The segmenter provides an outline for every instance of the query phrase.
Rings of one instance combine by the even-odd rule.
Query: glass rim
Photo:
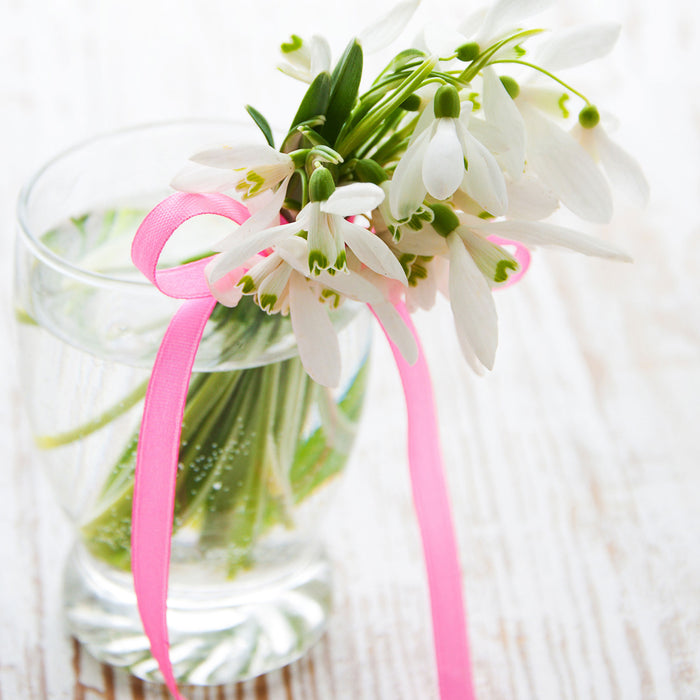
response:
[[[102,142],[131,133],[172,127],[241,126],[245,123],[239,120],[215,118],[184,118],[180,119],[164,120],[132,125],[100,133],[78,142],[59,152],[47,161],[31,175],[20,190],[16,205],[16,221],[23,240],[35,256],[61,273],[92,285],[103,286],[111,286],[134,289],[152,287],[152,283],[145,278],[129,280],[89,270],[64,258],[43,243],[28,223],[29,200],[36,185],[45,173],[66,158],[98,142]]]

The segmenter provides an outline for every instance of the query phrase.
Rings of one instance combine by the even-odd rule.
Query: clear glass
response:
[[[148,126],[115,133],[80,145],[47,164],[24,189],[19,202],[15,287],[21,378],[34,439],[61,505],[76,526],[76,544],[65,571],[65,611],[69,629],[95,657],[150,680],[161,680],[137,614],[130,570],[130,524],[135,450],[147,379],[162,335],[179,302],[157,292],[130,263],[129,251],[134,232],[147,210],[169,194],[168,183],[192,153],[212,145],[260,137],[244,125],[214,122],[182,122]],[[174,670],[180,682],[208,685],[249,678],[285,665],[303,654],[324,632],[330,608],[330,570],[318,539],[319,523],[350,450],[363,401],[371,325],[364,309],[344,304],[334,315],[343,351],[343,377],[338,390],[330,391],[313,383],[300,366],[288,318],[265,315],[246,297],[235,310],[217,306],[207,327],[196,361],[184,419],[177,484],[168,613]],[[175,264],[203,251],[234,225],[220,217],[202,215],[182,226],[166,250],[166,264]]]

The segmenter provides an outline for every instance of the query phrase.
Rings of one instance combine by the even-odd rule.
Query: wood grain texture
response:
[[[697,208],[700,180],[700,83],[680,70],[699,65],[699,14],[691,0],[657,4],[627,0],[565,1],[552,16],[564,23],[609,19],[625,23],[620,45],[603,68],[583,69],[570,77],[622,119],[621,143],[640,157],[653,187],[652,201],[644,212],[621,204],[611,225],[594,231],[632,253],[636,264],[624,266],[552,252],[538,252],[532,270],[518,288],[498,295],[501,337],[496,370],[487,378],[472,377],[459,356],[447,307],[418,319],[433,372],[464,578],[478,695],[481,700],[697,700],[700,696],[700,442],[697,437],[700,402],[700,230]],[[14,368],[10,295],[13,204],[19,185],[46,159],[78,139],[127,124],[187,116],[243,116],[240,104],[249,101],[284,125],[299,91],[273,72],[275,46],[292,31],[304,31],[303,10],[317,11],[315,29],[329,32],[336,42],[347,39],[347,22],[332,3],[294,2],[264,13],[224,0],[152,0],[130,13],[124,2],[73,0],[50,4],[8,0],[0,7],[0,194],[5,223],[0,241],[2,360],[9,369],[0,374],[0,439],[6,459],[0,473],[0,592],[0,699],[5,700],[166,700],[166,692],[96,663],[64,634],[61,618],[61,573],[71,534],[39,470],[21,410],[21,392]],[[376,344],[369,404],[353,463],[328,523],[326,538],[336,566],[336,608],[329,633],[306,658],[278,672],[245,684],[189,692],[189,700],[422,700],[436,697],[426,585],[405,462],[404,418],[400,388],[386,347]],[[376,2],[358,0],[352,17],[373,17]],[[272,90],[259,88],[270,76]]]

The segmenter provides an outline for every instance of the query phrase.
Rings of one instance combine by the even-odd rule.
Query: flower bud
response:
[[[598,110],[594,105],[588,105],[579,112],[578,120],[581,126],[588,129],[593,128],[600,122],[600,116]]]
[[[359,181],[372,183],[378,185],[389,179],[384,169],[375,161],[371,159],[362,159],[357,161],[355,168],[355,173]]]
[[[436,92],[434,98],[434,110],[436,118],[458,118],[461,110],[458,91],[453,85],[442,85]]]
[[[311,202],[325,201],[332,195],[336,188],[333,178],[329,170],[323,167],[318,167],[312,174],[309,183],[309,197]]]
[[[516,80],[509,76],[501,76],[500,80],[506,90],[511,98],[513,99],[517,98],[520,92],[519,86]]]
[[[467,62],[471,62],[479,55],[480,51],[478,44],[474,42],[469,42],[459,46],[456,50],[456,56],[460,61]]]
[[[411,94],[400,105],[401,109],[408,111],[418,111],[421,106],[421,100],[419,96],[415,94]]]
[[[431,225],[436,232],[445,238],[460,225],[459,219],[451,206],[445,204],[437,203],[429,205],[431,210],[433,211],[434,217]]]

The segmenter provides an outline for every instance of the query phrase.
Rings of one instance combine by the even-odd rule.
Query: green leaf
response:
[[[262,132],[268,144],[273,148],[275,147],[272,131],[265,117],[260,112],[250,105],[246,105],[245,109]]]
[[[290,133],[296,130],[299,125],[318,118],[326,114],[328,108],[331,90],[331,76],[326,72],[321,72],[313,81],[309,87],[300,105],[289,130]]]
[[[333,144],[356,102],[362,75],[363,61],[362,49],[357,41],[353,39],[348,46],[335,68],[331,77],[331,91],[329,103],[326,113],[326,122],[320,134]]]

